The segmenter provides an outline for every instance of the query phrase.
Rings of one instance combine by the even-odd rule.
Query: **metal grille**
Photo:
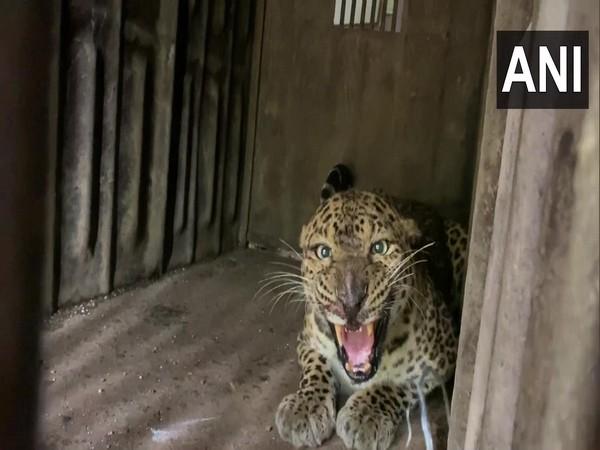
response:
[[[349,27],[392,32],[400,32],[402,23],[402,15],[404,4],[404,0],[335,0],[333,24],[337,26]]]

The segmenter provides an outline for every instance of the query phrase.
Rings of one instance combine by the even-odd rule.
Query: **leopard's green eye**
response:
[[[317,257],[322,260],[330,257],[332,252],[331,248],[323,244],[319,245],[318,245],[315,251]]]
[[[389,247],[388,242],[385,240],[381,240],[374,242],[371,247],[371,253],[374,254],[383,255],[388,252]]]

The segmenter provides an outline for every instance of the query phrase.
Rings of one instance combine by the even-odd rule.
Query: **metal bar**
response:
[[[346,6],[346,2],[351,0],[341,0],[340,15],[340,24],[341,26],[345,26],[345,16]]]
[[[354,26],[354,21],[356,5],[357,0],[349,0],[351,1],[350,14],[348,25],[350,26]]]
[[[388,4],[390,0],[380,0],[379,21],[379,31],[389,31],[388,26],[387,14]]]
[[[343,0],[335,0],[334,7],[334,12],[333,23],[336,27],[337,26],[341,25],[341,16],[340,12],[341,8],[341,4]]]
[[[372,12],[373,4],[373,0],[364,0],[364,5],[362,18],[361,25],[362,28],[365,28],[368,20],[370,25],[370,23]]]
[[[358,14],[358,22],[355,15],[354,19],[354,24],[359,26],[361,29],[365,24],[364,20],[364,16],[366,7],[366,0],[358,0],[356,1],[360,1],[360,6],[357,12]]]
[[[372,6],[370,14],[371,14],[370,19],[370,24],[372,29],[376,29],[377,23],[378,9],[379,3],[380,5],[381,0],[372,0]]]
[[[394,11],[393,9],[392,26],[392,31],[397,32],[399,32],[401,27],[402,21],[402,12],[403,8],[404,0],[395,0]]]

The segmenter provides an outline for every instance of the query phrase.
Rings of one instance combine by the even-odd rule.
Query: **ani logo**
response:
[[[551,109],[587,109],[589,102],[589,78],[588,31],[497,31],[497,108],[502,109]]]

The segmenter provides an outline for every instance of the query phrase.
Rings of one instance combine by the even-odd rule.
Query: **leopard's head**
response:
[[[410,257],[413,245],[421,237],[416,224],[412,219],[402,217],[388,199],[370,192],[351,190],[335,194],[319,206],[314,215],[302,229],[300,243],[303,252],[302,273],[307,301],[328,321],[338,349],[338,356],[349,377],[356,382],[365,381],[373,376],[377,369],[386,328],[390,315],[407,301],[405,285],[406,278],[410,271]]]

